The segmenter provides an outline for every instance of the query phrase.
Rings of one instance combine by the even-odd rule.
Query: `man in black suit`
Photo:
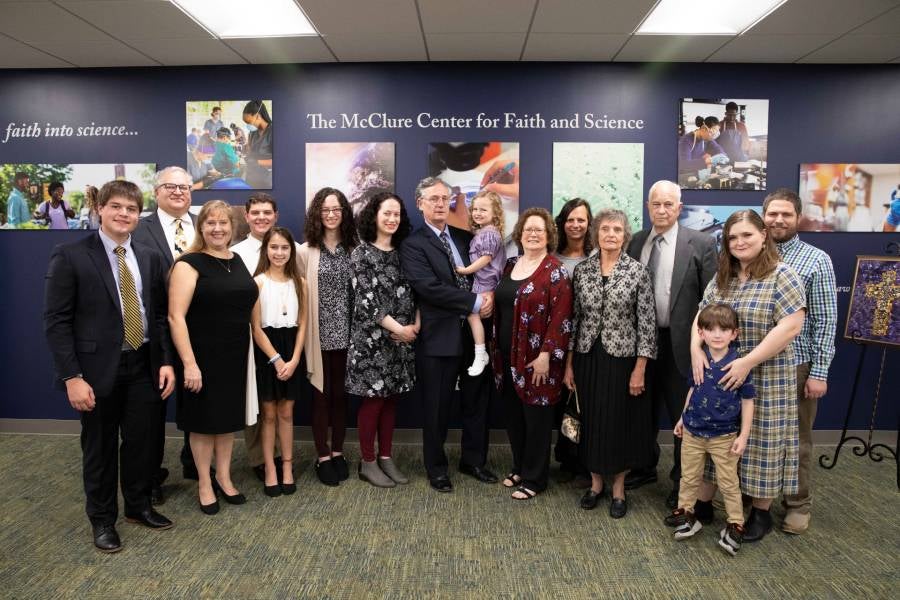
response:
[[[118,515],[117,492],[119,455],[118,440],[121,428],[121,484],[126,520],[155,529],[168,529],[174,524],[152,508],[150,501],[151,480],[155,464],[152,450],[159,426],[159,406],[174,387],[173,351],[167,323],[167,303],[164,262],[157,252],[131,238],[143,204],[142,192],[134,183],[116,180],[103,185],[98,198],[101,229],[80,241],[58,246],[51,257],[46,280],[44,325],[58,380],[63,383],[70,405],[81,413],[84,487],[86,496],[86,511],[93,529],[95,547],[107,553],[121,550],[121,542],[114,526]]]
[[[141,219],[134,233],[134,239],[157,250],[163,256],[165,271],[169,272],[174,262],[193,242],[196,217],[188,212],[191,205],[191,194],[192,178],[182,167],[168,166],[157,173],[155,191],[157,210],[145,218]],[[152,500],[155,505],[164,503],[162,483],[168,475],[168,470],[162,467],[164,457],[166,406],[165,401],[160,407],[163,426],[155,447],[157,466],[152,488]],[[184,432],[184,442],[180,455],[184,478],[196,480],[198,478],[188,440],[188,432]],[[180,394],[183,387],[181,383],[181,368],[176,355],[175,360],[176,374],[180,383],[176,386],[175,395]]]
[[[448,476],[448,460],[444,450],[454,391],[459,380],[461,392],[462,433],[460,471],[486,483],[496,483],[497,477],[484,467],[487,455],[488,429],[487,424],[489,376],[469,377],[462,367],[470,363],[474,348],[471,334],[465,317],[470,313],[480,313],[483,318],[490,316],[493,306],[493,297],[491,293],[476,294],[469,291],[470,285],[465,276],[456,275],[455,266],[468,265],[468,248],[472,236],[467,232],[447,225],[450,189],[441,179],[430,177],[421,181],[416,188],[416,203],[426,222],[405,240],[400,249],[403,273],[415,291],[421,315],[421,329],[416,349],[417,389],[424,409],[423,440],[424,463],[432,487],[441,492],[452,492],[452,484]]]
[[[659,429],[659,412],[664,406],[672,426],[679,420],[685,402],[691,370],[690,353],[691,326],[707,284],[715,275],[717,268],[717,255],[715,241],[710,235],[679,226],[678,219],[682,208],[680,187],[675,183],[661,179],[650,188],[647,205],[652,228],[636,234],[629,244],[628,252],[631,257],[642,262],[650,270],[654,285],[658,332],[658,352],[656,360],[649,362],[646,373],[647,390],[654,404],[653,421],[655,461],[644,468],[632,470],[626,478],[626,489],[633,489],[657,480],[656,470],[660,449],[656,439]],[[680,438],[674,437],[674,464],[670,473],[673,489],[665,502],[671,509],[677,505],[680,476]]]

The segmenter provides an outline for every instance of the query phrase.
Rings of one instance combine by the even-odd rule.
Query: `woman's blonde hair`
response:
[[[207,202],[202,206],[195,225],[195,235],[192,243],[185,253],[204,252],[207,248],[207,244],[202,233],[203,227],[206,221],[215,213],[224,212],[228,218],[230,223],[233,236],[236,229],[236,225],[234,213],[231,206],[222,200],[212,200]]]
[[[482,190],[472,200],[471,206],[474,206],[475,200],[482,198],[488,198],[493,214],[491,224],[495,226],[502,237],[504,234],[505,222],[504,213],[502,205],[502,197],[497,193],[492,191]],[[468,219],[469,226],[472,231],[476,231],[482,227],[475,223],[470,208]]]

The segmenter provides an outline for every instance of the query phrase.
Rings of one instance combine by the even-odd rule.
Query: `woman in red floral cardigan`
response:
[[[507,487],[516,488],[511,497],[518,500],[531,499],[547,487],[553,419],[553,405],[559,402],[569,339],[573,329],[572,322],[573,295],[568,271],[550,252],[557,246],[557,231],[551,215],[543,208],[530,208],[522,214],[512,233],[522,255],[508,261],[500,282],[495,292],[494,327],[492,358],[496,385],[502,392],[508,432],[513,456],[513,468],[502,483]]]

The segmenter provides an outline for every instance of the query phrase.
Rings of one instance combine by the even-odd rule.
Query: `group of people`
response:
[[[247,501],[230,477],[234,432],[244,430],[248,459],[270,497],[294,493],[293,405],[302,398],[302,377],[311,383],[316,475],[323,485],[336,486],[350,476],[344,448],[349,393],[358,397],[359,479],[387,489],[410,481],[391,457],[398,398],[411,391],[422,409],[423,461],[429,484],[438,493],[454,490],[444,443],[457,394],[462,430],[459,472],[489,484],[501,480],[487,468],[490,385],[500,391],[513,460],[502,482],[516,501],[529,502],[549,486],[552,435],[566,411],[575,413],[581,424],[576,442],[559,435],[554,453],[564,469],[590,478],[579,506],[593,510],[607,494],[613,519],[627,514],[626,491],[657,480],[659,413],[664,409],[676,435],[667,522],[683,540],[711,521],[716,483],[725,497],[728,524],[716,541],[729,554],[772,530],[771,503],[781,495],[787,508],[783,530],[803,534],[810,521],[810,437],[817,399],[826,392],[836,324],[834,272],[828,255],[797,239],[800,199],[787,189],[769,194],[761,212],[739,211],[727,220],[720,254],[710,236],[678,226],[680,187],[666,180],[651,186],[647,206],[652,228],[633,234],[627,214],[611,207],[593,214],[586,200],[570,199],[556,217],[536,206],[523,211],[512,232],[519,256],[505,258],[501,199],[484,190],[473,199],[469,232],[447,225],[451,188],[439,178],[425,178],[415,189],[415,204],[425,222],[413,231],[403,200],[391,191],[374,194],[356,217],[342,191],[324,187],[308,205],[303,245],[277,224],[277,201],[257,192],[246,203],[250,237],[232,247],[235,211],[221,200],[206,202],[196,218],[189,213],[192,176],[177,166],[159,171],[155,190],[158,210],[140,222],[141,192],[127,181],[108,182],[99,192],[100,231],[54,251],[47,276],[45,327],[59,379],[82,416],[85,494],[96,548],[109,552],[122,548],[116,525],[117,438],[121,429],[122,488],[126,519],[162,530],[173,525],[153,507],[163,502],[163,429],[167,397],[174,397],[178,426],[186,433],[181,458],[185,478],[197,479],[199,508],[208,515],[219,511],[218,498],[235,505]],[[753,497],[749,518],[742,515],[741,494]]]
[[[62,230],[71,229],[69,220],[77,218],[77,229],[97,229],[99,225],[99,218],[96,208],[97,187],[86,185],[81,207],[79,211],[64,200],[65,188],[64,183],[52,180],[47,186],[48,199],[40,202],[34,200],[36,206],[34,210],[30,209],[32,198],[38,198],[38,186],[32,186],[28,172],[15,172],[12,181],[12,188],[7,200],[6,228],[20,228],[34,222],[45,226],[49,229]]]

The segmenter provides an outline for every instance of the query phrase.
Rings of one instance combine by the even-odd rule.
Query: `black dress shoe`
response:
[[[343,454],[332,457],[331,461],[338,479],[338,481],[346,481],[349,477],[349,466]]]
[[[429,480],[431,487],[439,492],[446,493],[452,492],[453,488],[452,483],[449,478],[445,475],[432,478]]]
[[[613,498],[609,509],[609,513],[611,517],[615,519],[619,519],[625,516],[627,512],[627,500],[624,498],[620,499],[616,498]]]
[[[678,505],[679,491],[678,487],[672,489],[666,499],[665,503],[668,509],[676,509]]]
[[[483,467],[474,466],[463,463],[460,463],[458,469],[460,473],[468,475],[483,483],[493,484],[498,482],[498,477],[489,470]]]
[[[161,485],[154,484],[151,488],[150,501],[152,506],[156,506],[161,505],[165,503],[165,497]]]
[[[234,505],[241,505],[246,503],[246,497],[241,493],[230,495],[226,493],[219,483],[216,478],[212,478],[212,486],[215,493],[222,496],[227,503]]]
[[[604,488],[599,492],[595,492],[591,489],[588,489],[581,498],[580,503],[580,507],[585,510],[593,510],[597,505],[604,494]]]
[[[149,528],[162,530],[171,528],[175,524],[170,520],[151,508],[149,508],[136,515],[125,515],[125,521],[132,523],[141,524]]]
[[[296,482],[291,483],[283,483],[279,485],[281,485],[282,493],[285,495],[291,495],[295,493],[297,489]]]
[[[335,459],[331,459],[323,461],[316,461],[315,466],[316,475],[322,484],[333,487],[338,486],[340,480],[334,465]]]
[[[114,553],[122,550],[122,544],[114,525],[96,525],[92,527],[95,547],[100,551],[106,553]]]
[[[771,514],[769,510],[763,510],[753,507],[744,525],[745,531],[743,541],[748,543],[759,541],[764,537],[772,530],[773,524]]]
[[[264,485],[264,491],[265,495],[272,498],[277,497],[282,495],[282,488],[280,484],[276,483],[276,484],[271,486],[267,485]]]
[[[204,514],[209,515],[214,515],[218,513],[220,509],[220,506],[217,500],[212,503],[205,505],[199,502],[200,509]]]
[[[633,470],[625,476],[625,490],[632,490],[637,489],[644,485],[658,481],[656,470],[650,470],[644,471],[642,470]]]

